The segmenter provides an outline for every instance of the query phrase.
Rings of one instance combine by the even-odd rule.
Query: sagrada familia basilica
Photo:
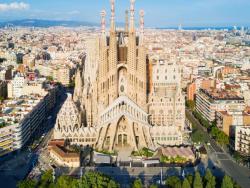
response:
[[[123,148],[130,148],[133,150],[137,150],[143,147],[154,148],[160,145],[179,145],[183,143],[183,136],[185,120],[185,100],[181,90],[181,67],[175,63],[170,63],[160,58],[148,57],[144,42],[144,11],[140,10],[140,28],[137,30],[135,26],[135,13],[134,6],[135,0],[130,0],[130,19],[127,11],[126,22],[124,30],[117,30],[115,22],[115,0],[111,0],[111,10],[110,29],[108,33],[106,30],[105,11],[101,11],[101,34],[97,38],[93,39],[88,42],[85,62],[77,71],[75,79],[75,89],[73,97],[69,94],[67,99],[60,111],[58,116],[54,133],[55,138],[60,138],[67,139],[73,144],[86,145],[90,145],[99,150],[106,150],[110,151],[119,150]]]

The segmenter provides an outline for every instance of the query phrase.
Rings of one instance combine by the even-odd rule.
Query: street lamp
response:
[[[163,185],[163,167],[161,167],[161,177],[160,184]]]
[[[53,167],[53,182],[55,182],[55,169]]]
[[[83,167],[80,167],[80,174],[81,182],[81,186],[83,183],[83,178],[82,180],[83,172]]]
[[[185,177],[185,172],[183,167],[182,176],[184,180]]]
[[[130,161],[130,169],[132,166],[132,159],[133,158],[129,157]]]

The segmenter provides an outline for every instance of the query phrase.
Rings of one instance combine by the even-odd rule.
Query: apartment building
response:
[[[220,129],[229,136],[232,137],[234,137],[235,133],[235,127],[240,126],[246,125],[250,125],[250,114],[246,111],[237,110],[230,109],[232,110],[224,111],[217,111],[216,114],[216,124],[219,129]]]
[[[36,80],[32,78],[34,80],[30,80],[31,76],[27,77],[18,73],[18,74],[15,75],[14,79],[9,82],[8,85],[8,98],[18,98],[24,95],[28,95],[37,94],[44,96],[48,93],[47,92],[43,86],[44,84],[45,78],[43,79],[38,79]]]
[[[5,122],[3,121],[1,121],[0,124],[0,156],[2,156],[6,154],[15,150],[14,145],[14,131],[16,128],[16,126],[6,126]]]
[[[235,150],[239,152],[244,155],[250,156],[250,126],[238,126],[236,127],[235,136]]]
[[[187,89],[187,100],[189,100],[193,101],[195,99],[196,89],[196,85],[193,81],[193,83],[188,84]]]
[[[196,110],[200,113],[201,113],[203,117],[205,117],[208,121],[212,122],[215,120],[216,116],[216,112],[219,111],[234,109],[236,110],[243,111],[245,107],[244,98],[237,95],[233,92],[220,89],[200,89],[196,96]]]
[[[17,98],[21,96],[22,94],[22,89],[25,83],[25,78],[23,74],[22,76],[19,72],[18,74],[16,74],[14,78],[8,83],[8,98]]]
[[[33,95],[19,97],[18,99],[6,100],[1,104],[0,125],[0,156],[22,148],[28,142],[30,138],[32,138],[38,129],[43,123],[52,107],[54,107],[55,103],[56,95],[56,87],[55,90],[53,89],[48,90],[47,95],[43,96],[36,94],[31,94]]]

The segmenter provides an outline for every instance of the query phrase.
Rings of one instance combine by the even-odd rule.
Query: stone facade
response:
[[[99,150],[107,150],[111,151],[118,150],[125,147],[133,150],[137,150],[143,147],[153,148],[156,146],[152,139],[151,130],[153,126],[167,126],[171,126],[172,133],[177,133],[178,141],[174,142],[176,144],[181,144],[181,132],[184,128],[185,113],[184,100],[179,87],[181,76],[180,69],[176,64],[176,75],[172,74],[176,79],[171,79],[164,85],[166,93],[156,92],[158,83],[155,79],[154,68],[149,69],[150,65],[146,52],[144,44],[144,11],[140,11],[140,28],[137,36],[135,24],[134,0],[131,0],[130,13],[129,26],[124,31],[115,29],[115,17],[114,0],[111,0],[111,21],[109,34],[106,33],[105,22],[106,11],[101,11],[101,21],[102,25],[100,38],[90,39],[87,43],[86,61],[84,65],[78,69],[76,76],[76,85],[74,95],[74,101],[81,109],[82,122],[86,126],[95,129],[98,133],[95,147]],[[157,114],[152,115],[159,116],[163,109],[164,117],[164,121],[151,122],[151,110],[157,110]],[[172,107],[167,107],[169,100],[172,100]],[[153,83],[152,90],[148,87],[151,87],[149,83]],[[175,69],[170,66],[165,69]],[[150,81],[149,74],[154,79]],[[164,104],[160,108],[159,103]],[[165,72],[160,75],[165,76]]]
[[[94,146],[96,141],[97,133],[96,129],[89,127],[84,127],[81,122],[81,116],[79,111],[72,99],[72,95],[68,94],[67,98],[58,114],[54,131],[54,139],[67,139],[71,144],[75,144],[84,146],[88,145],[90,146]]]
[[[175,63],[171,63],[159,58],[154,58],[150,61],[152,64],[152,88],[150,94],[149,92],[148,106],[150,118],[149,119],[150,123],[153,127],[151,131],[152,137],[155,144],[164,145],[178,145],[182,144],[182,134],[184,130],[185,120],[185,100],[184,96],[181,91],[181,78],[182,70],[181,66]]]

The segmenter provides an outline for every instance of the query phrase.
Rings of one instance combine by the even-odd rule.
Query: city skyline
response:
[[[234,26],[232,25],[241,26],[249,26],[250,22],[248,21],[250,17],[247,13],[247,10],[250,6],[250,2],[246,0],[235,1],[231,0],[230,1],[222,0],[216,1],[214,0],[210,1],[206,0],[201,2],[197,0],[186,1],[182,0],[174,1],[155,0],[153,4],[151,0],[137,0],[135,9],[138,11],[143,8],[146,14],[145,19],[146,27],[176,27],[181,24],[185,27],[199,27]],[[41,1],[28,0],[20,1],[5,0],[0,3],[0,21],[6,21],[28,19],[60,20],[86,21],[98,24],[100,22],[99,13],[102,9],[109,11],[109,1],[91,0],[82,1],[78,0],[68,1],[64,0],[60,1],[56,0],[52,1],[45,0]],[[117,14],[116,15],[116,22],[124,22],[124,13],[126,9],[129,9],[129,0],[117,0],[116,5]],[[136,21],[138,25],[138,15],[136,15]]]
[[[3,0],[0,3],[0,166],[1,173],[0,180],[2,187],[15,188],[80,187],[117,188],[121,187],[142,188],[174,187],[189,188],[248,188],[250,183],[250,27],[247,20],[250,16],[246,15],[250,2],[244,0],[153,0]]]

